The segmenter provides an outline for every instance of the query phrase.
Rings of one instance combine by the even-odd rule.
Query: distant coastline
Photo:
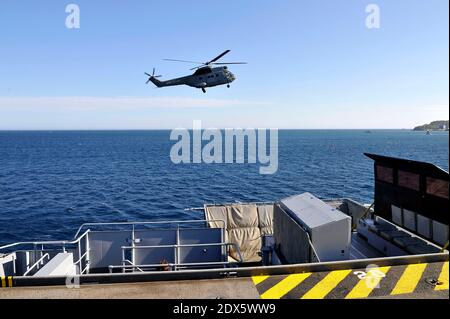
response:
[[[440,120],[438,121],[434,121],[428,124],[421,125],[414,128],[413,131],[449,131],[449,120]]]

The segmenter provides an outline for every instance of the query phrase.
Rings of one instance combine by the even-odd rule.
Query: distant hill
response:
[[[434,121],[428,124],[423,124],[425,125],[418,126],[413,129],[415,131],[423,131],[430,130],[435,131],[444,130],[448,131],[449,129],[449,120],[441,120],[439,121]]]

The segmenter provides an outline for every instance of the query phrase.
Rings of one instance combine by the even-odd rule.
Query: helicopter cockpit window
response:
[[[201,69],[197,69],[194,74],[195,75],[203,75],[211,73],[213,71],[209,68],[199,68]]]

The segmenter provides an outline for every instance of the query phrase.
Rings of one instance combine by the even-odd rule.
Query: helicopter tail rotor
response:
[[[155,75],[155,68],[153,68],[153,70],[152,74],[150,74],[146,72],[145,71],[145,76],[146,74],[149,78],[146,83],[147,85],[152,79],[161,77],[161,75]]]

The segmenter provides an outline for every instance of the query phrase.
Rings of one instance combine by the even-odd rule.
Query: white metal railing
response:
[[[163,221],[124,222],[116,222],[94,223],[86,223],[81,225],[78,229],[74,237],[76,238],[82,230],[83,228],[88,227],[92,231],[97,227],[101,228],[106,226],[131,226],[131,229],[128,230],[131,231],[131,237],[130,241],[133,246],[130,247],[135,247],[135,236],[136,226],[154,226],[167,225],[176,226],[179,231],[180,226],[186,225],[199,224],[208,225],[209,222],[216,222],[221,230],[221,237],[222,243],[225,238],[226,221],[221,219],[205,220],[207,219],[197,219],[193,220],[185,220]],[[133,261],[134,259],[135,251],[133,248],[131,251]],[[84,270],[80,270],[81,274],[84,273]],[[132,262],[128,261],[129,263],[133,264]],[[174,248],[175,250],[178,248]],[[141,269],[138,270],[142,271]]]
[[[27,276],[27,274],[41,263],[42,263],[45,258],[46,258],[50,259],[50,255],[47,253],[46,253],[29,268],[28,269],[23,275],[23,276]]]
[[[33,246],[42,245],[60,245],[64,248],[66,245],[75,244],[79,243],[81,239],[87,235],[90,231],[89,228],[88,230],[84,232],[81,236],[76,239],[72,241],[63,240],[51,241],[30,241],[18,242],[6,245],[0,247],[0,251],[9,248],[17,246],[30,245],[35,245]]]
[[[70,241],[66,240],[38,241],[28,241],[18,242],[6,245],[0,247],[0,253],[4,250],[17,247],[33,245],[34,256],[37,256],[39,252],[43,254],[48,246],[58,246],[64,253],[69,246],[72,251],[78,251],[78,258],[73,264],[78,266],[80,275],[88,272],[89,268],[90,252],[88,235],[92,231],[91,227],[116,226],[132,226],[132,235],[131,242],[134,246],[135,227],[140,225],[147,226],[170,225],[176,225],[179,230],[182,225],[193,224],[202,224],[207,225],[211,222],[215,222],[218,223],[221,230],[222,242],[225,237],[226,221],[219,219],[209,220],[203,219],[201,220],[198,219],[194,220],[159,221],[139,222],[122,222],[100,223],[85,223],[80,226],[75,234],[74,239]],[[86,240],[84,249],[83,250],[81,242],[82,238]],[[90,226],[90,228],[82,233],[83,228]],[[31,269],[27,268],[27,275]],[[238,253],[241,259],[240,252],[238,247]],[[134,248],[131,253],[134,254]],[[72,246],[76,244],[76,248]],[[14,271],[14,275],[16,275],[16,271]]]
[[[66,251],[67,246],[73,245],[77,245],[78,253],[79,258],[74,264],[79,266],[80,274],[84,273],[88,268],[89,253],[88,236],[90,230],[88,229],[80,236],[74,240],[70,241],[65,240],[45,241],[30,241],[18,242],[6,245],[0,247],[0,251],[14,247],[27,246],[32,245],[34,252],[34,256],[37,256],[38,252],[45,252],[45,246],[60,246],[63,252],[67,252]],[[86,240],[86,244],[85,251],[82,255],[81,250],[81,241],[84,237]],[[32,265],[33,269],[38,263],[43,261],[44,256],[48,255],[48,252]],[[82,264],[83,259],[87,260],[86,266],[83,269]],[[23,275],[24,276],[30,272],[31,268],[27,268]],[[39,249],[38,246],[42,246]]]
[[[131,266],[134,268],[132,269],[137,268],[140,272],[144,272],[140,267],[136,266],[134,266],[132,262],[126,259],[125,260],[123,259],[122,263],[124,264],[126,262],[130,264],[126,266]],[[113,267],[111,266],[112,265],[108,266],[110,273],[112,270],[113,269],[109,267]]]
[[[237,205],[255,205],[259,206],[266,205],[274,205],[274,202],[257,201],[255,202],[244,202],[236,201],[232,203],[208,203],[203,205],[205,206],[201,207],[193,207],[185,208],[184,211],[204,211],[206,207],[217,207],[224,206],[224,207],[228,206]]]
[[[74,238],[76,238],[83,228],[87,226],[93,227],[98,226],[123,226],[152,225],[172,225],[193,224],[197,224],[201,223],[205,225],[210,222],[219,222],[224,226],[219,228],[226,229],[226,223],[224,220],[220,219],[208,220],[204,219],[200,220],[198,219],[196,220],[187,220],[165,221],[141,222],[117,222],[95,223],[86,223],[81,225],[75,234]]]
[[[89,252],[88,248],[83,255],[75,262],[74,263],[76,266],[78,263],[79,267],[80,275],[82,275],[88,268],[88,262],[84,268],[82,268],[82,259],[86,257],[87,257],[87,256]]]
[[[224,266],[237,263],[242,263],[243,259],[240,250],[239,245],[232,243],[205,243],[201,244],[184,244],[162,245],[136,246],[122,246],[122,265],[111,265],[108,267],[110,272],[114,269],[118,268],[123,270],[130,269],[134,270],[136,267],[139,271],[143,272],[142,268],[153,268],[168,267],[173,270],[176,270],[180,267],[190,267],[222,265]],[[223,261],[204,262],[190,263],[181,263],[177,260],[179,259],[178,252],[178,248],[189,247],[215,247],[213,246],[226,247],[234,247],[238,255],[239,259],[237,262]],[[134,262],[129,260],[125,258],[125,254],[126,250],[147,249],[155,249],[164,248],[174,248],[174,254],[175,262],[171,263],[145,264],[134,264]],[[130,265],[126,265],[127,262]]]

